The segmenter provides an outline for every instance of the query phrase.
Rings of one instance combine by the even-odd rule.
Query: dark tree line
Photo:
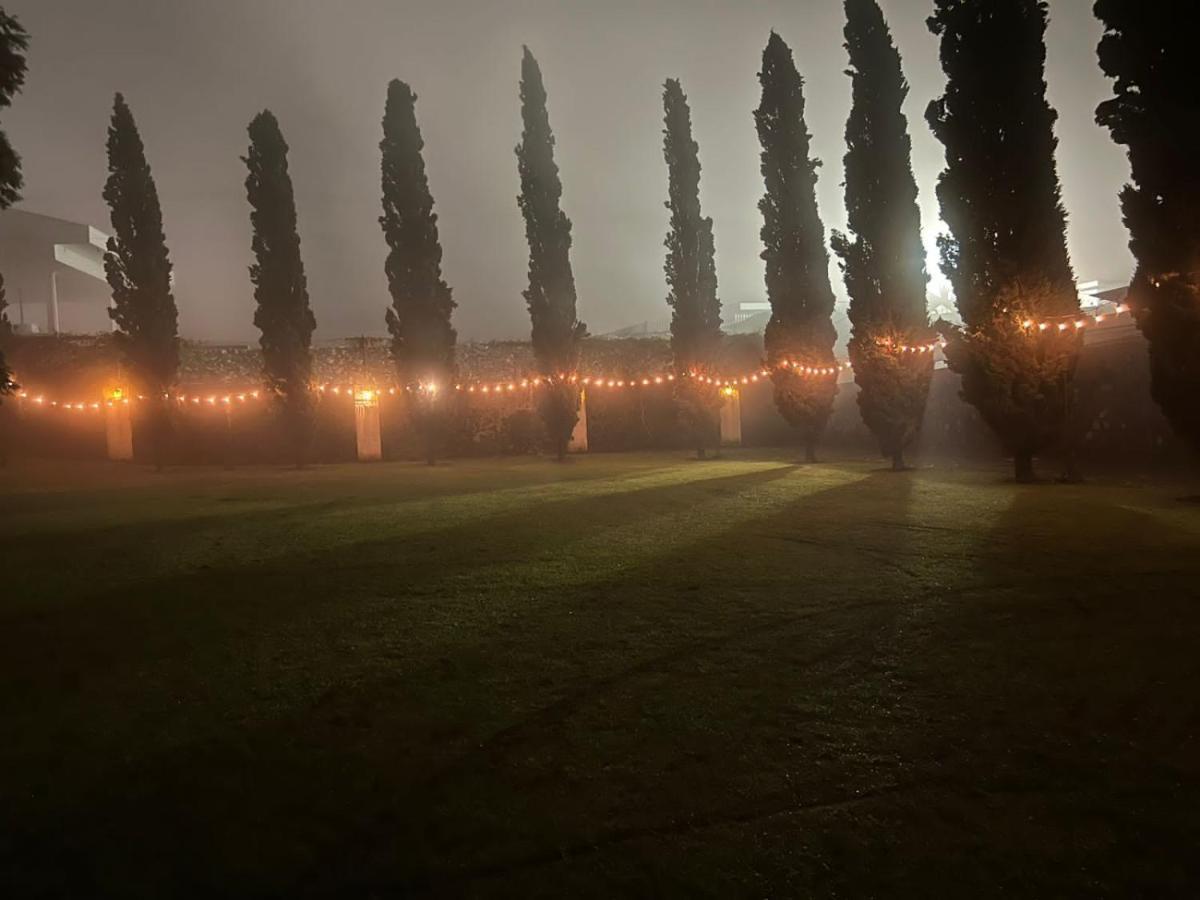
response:
[[[392,303],[385,317],[392,340],[392,355],[401,383],[410,388],[412,420],[424,434],[428,463],[434,463],[449,403],[448,389],[455,375],[455,331],[450,322],[455,303],[441,272],[442,250],[422,153],[424,144],[415,114],[416,95],[408,85],[396,79],[389,84],[384,116],[381,148],[383,214],[380,221],[389,250],[385,267]]]
[[[1196,79],[1193,29],[1186,26],[1195,4],[1165,0],[1152,3],[1100,0],[1093,7],[1106,28],[1098,50],[1101,69],[1114,81],[1114,96],[1099,105],[1096,120],[1111,131],[1114,141],[1127,147],[1133,181],[1121,191],[1122,209],[1137,267],[1129,298],[1139,327],[1148,340],[1152,394],[1177,432],[1200,450],[1200,86]]]
[[[1034,455],[1058,441],[1063,428],[1081,336],[1074,329],[1037,331],[1021,327],[1024,321],[1074,317],[1078,312],[1078,297],[1066,247],[1065,218],[1055,160],[1054,111],[1047,102],[1044,72],[1047,5],[1039,0],[938,0],[928,26],[941,40],[941,62],[947,76],[946,94],[929,105],[926,119],[945,148],[947,167],[938,180],[937,194],[950,235],[941,241],[942,269],[953,285],[964,328],[946,330],[948,363],[962,378],[962,397],[974,405],[1013,456],[1017,480],[1032,480]]]
[[[819,161],[810,158],[810,136],[806,128],[803,82],[795,66],[791,50],[778,34],[772,31],[764,53],[759,78],[762,89],[761,102],[754,115],[761,146],[761,169],[767,191],[758,204],[764,220],[761,232],[767,296],[772,310],[765,334],[765,349],[779,411],[798,431],[809,461],[815,460],[815,447],[831,413],[836,387],[836,374],[808,375],[783,366],[784,362],[823,368],[835,366],[834,347],[837,335],[831,319],[835,300],[829,276],[823,224],[818,213],[815,191]]]
[[[926,272],[916,185],[911,166],[911,142],[902,105],[908,93],[899,55],[876,0],[845,0],[845,34],[852,84],[852,109],[846,126],[845,189],[849,236],[834,232],[832,245],[840,261],[850,302],[849,317],[853,328],[849,351],[859,392],[857,401],[864,421],[897,471],[904,467],[904,451],[920,430],[933,369],[933,353],[906,352],[900,348],[927,345],[933,340],[926,311]]]
[[[586,334],[586,325],[578,320],[576,309],[576,288],[570,261],[571,222],[560,207],[562,186],[554,156],[554,141],[546,104],[547,98],[540,67],[528,48],[524,48],[521,71],[520,94],[523,128],[521,142],[516,149],[521,187],[518,203],[524,218],[529,249],[528,286],[524,293],[531,319],[533,349],[542,377],[547,383],[540,397],[540,411],[559,460],[563,458],[578,417],[579,391],[572,379],[578,368],[581,341]]]
[[[664,267],[669,291],[666,300],[672,311],[670,334],[676,377],[675,390],[680,416],[701,459],[716,435],[721,396],[712,386],[691,376],[713,372],[721,342],[721,309],[717,291],[712,218],[702,216],[699,192],[701,168],[698,145],[692,135],[691,115],[687,99],[678,80],[669,78],[664,85],[664,156],[668,169],[668,199],[665,204],[670,213],[670,226],[665,242],[667,253]]]

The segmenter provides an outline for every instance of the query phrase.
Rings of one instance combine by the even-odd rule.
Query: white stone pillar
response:
[[[374,390],[360,390],[355,392],[354,399],[357,453],[358,461],[377,461],[382,459],[380,408],[379,403],[379,392]]]
[[[106,401],[105,415],[107,456],[109,460],[120,461],[132,461],[134,457],[133,450],[131,407],[128,396],[120,389],[112,392]]]
[[[586,389],[580,389],[578,419],[568,444],[568,452],[588,452],[588,429],[586,399]]]
[[[740,446],[742,442],[740,392],[737,388],[728,387],[722,392],[723,402],[720,412],[720,442],[722,446]]]
[[[51,274],[50,293],[50,299],[48,309],[48,329],[51,334],[57,335],[60,331],[60,323],[59,306],[57,284],[57,272],[52,270]]]

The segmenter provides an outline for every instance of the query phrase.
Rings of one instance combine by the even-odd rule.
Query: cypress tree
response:
[[[520,93],[523,128],[521,142],[516,148],[521,187],[518,203],[524,217],[529,248],[529,286],[524,292],[531,318],[533,350],[546,385],[541,397],[540,411],[559,459],[564,459],[567,445],[578,418],[579,393],[575,381],[581,342],[587,327],[577,319],[575,284],[569,256],[571,244],[571,223],[560,207],[562,187],[553,153],[555,141],[549,123],[544,85],[537,61],[526,47],[523,51]]]
[[[0,7],[0,110],[8,108],[23,86],[27,68],[26,53],[29,37],[17,19]],[[19,200],[23,182],[20,157],[12,146],[4,131],[0,128],[0,210],[6,209]],[[5,312],[7,304],[2,273],[0,275],[0,396],[10,393],[16,386],[7,367],[3,351],[3,343],[11,330]]]
[[[1129,296],[1138,326],[1148,340],[1152,394],[1177,432],[1200,450],[1200,178],[1200,88],[1195,77],[1194,36],[1184,24],[1193,5],[1180,2],[1131,3],[1120,0],[1098,0],[1094,10],[1107,28],[1098,48],[1101,68],[1114,82],[1114,97],[1098,106],[1097,122],[1109,128],[1115,141],[1128,147],[1132,181],[1120,194],[1123,212],[1137,268]]]
[[[849,316],[853,328],[849,351],[859,389],[858,402],[862,418],[897,471],[904,468],[903,452],[919,432],[933,369],[933,352],[909,352],[900,348],[929,346],[933,340],[926,311],[926,272],[916,185],[911,166],[911,143],[902,106],[908,91],[899,55],[876,0],[845,0],[845,33],[852,83],[852,108],[846,125],[845,190],[850,236],[835,232],[832,240],[850,297]]]
[[[267,109],[254,117],[248,128],[250,143],[247,156],[243,158],[249,173],[245,183],[251,211],[252,247],[257,262],[249,268],[257,305],[253,323],[261,330],[260,345],[263,351],[265,384],[277,401],[298,466],[303,464],[312,429],[311,376],[311,338],[315,327],[300,250],[294,194],[287,161],[288,148],[274,115]]]
[[[930,103],[926,115],[934,134],[944,144],[947,167],[939,178],[937,194],[950,235],[941,240],[942,269],[953,285],[964,328],[945,330],[949,366],[962,376],[962,397],[975,406],[1013,456],[1017,480],[1033,480],[1033,456],[1061,436],[1081,335],[1071,326],[1078,313],[1078,298],[1066,246],[1065,217],[1055,163],[1054,111],[1047,101],[1044,73],[1047,6],[1040,0],[938,0],[928,27],[941,38],[941,62],[947,77],[946,94]],[[1050,321],[1053,326],[1042,332],[1023,323]]]
[[[665,205],[670,212],[670,228],[666,237],[665,273],[669,288],[667,303],[672,309],[671,344],[676,374],[676,396],[682,418],[697,448],[698,456],[703,459],[717,429],[716,419],[722,400],[715,388],[687,375],[708,373],[715,364],[721,338],[720,302],[717,295],[712,219],[702,216],[699,192],[701,167],[696,143],[692,135],[690,108],[678,79],[667,79],[664,85],[664,156],[668,169],[668,199]]]
[[[117,328],[117,339],[128,365],[152,399],[155,464],[163,465],[169,420],[169,404],[164,396],[174,383],[179,363],[176,305],[171,290],[171,264],[164,236],[161,209],[156,187],[133,115],[120,92],[115,97],[107,141],[108,177],[102,194],[110,210],[113,234],[108,241],[103,263],[114,301],[109,313]]]
[[[830,414],[836,389],[834,346],[837,334],[831,320],[835,300],[829,277],[824,228],[818,212],[815,191],[819,161],[809,157],[810,141],[804,118],[803,82],[795,67],[791,50],[774,30],[764,51],[759,79],[762,87],[761,104],[754,114],[761,147],[761,169],[767,191],[758,204],[765,220],[761,231],[766,289],[772,312],[765,334],[765,349],[774,384],[775,402],[781,413],[798,430],[809,461],[815,461],[815,446]],[[821,369],[819,374],[804,373],[805,368]]]
[[[428,462],[433,465],[444,418],[445,389],[454,377],[456,333],[450,322],[455,303],[441,273],[442,251],[422,154],[423,140],[415,116],[416,95],[407,84],[395,79],[389,85],[383,121],[382,160],[382,214],[380,221],[389,250],[385,267],[392,303],[385,316],[392,339],[392,354],[401,382],[414,391],[413,418],[425,435]]]

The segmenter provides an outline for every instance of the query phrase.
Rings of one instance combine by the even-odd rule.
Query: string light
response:
[[[1115,305],[1111,313],[1101,313],[1094,315],[1082,315],[1075,313],[1066,316],[1042,320],[1028,318],[1018,321],[1019,328],[1026,331],[1046,332],[1052,328],[1058,332],[1078,331],[1130,312],[1130,307],[1125,303]],[[926,344],[909,345],[895,343],[891,338],[878,338],[877,343],[882,346],[888,347],[899,353],[928,353],[945,348],[946,342],[940,339]]]
[[[559,373],[555,376],[530,375],[509,381],[458,382],[453,385],[453,391],[470,394],[505,395],[558,382],[582,385],[590,389],[610,389],[618,391],[662,386],[683,378],[724,389],[756,384],[771,377],[771,367],[760,368],[732,376],[699,372],[644,374],[627,378],[582,374]],[[1046,332],[1053,328],[1056,332],[1079,331],[1131,312],[1130,306],[1124,303],[1115,305],[1110,312],[1087,315],[1078,314],[1045,320],[1026,318],[1017,323],[1023,331]],[[103,402],[74,400],[64,401],[20,389],[15,396],[37,408],[58,409],[78,412],[131,404],[131,399],[143,402],[149,398],[140,394],[133,399],[118,388],[108,392]],[[164,398],[183,404],[217,406],[249,403],[261,399],[260,389],[235,391],[224,395],[164,394]],[[851,368],[849,361],[839,361],[832,365],[812,365],[788,359],[776,363],[774,369],[805,377],[831,377]],[[375,388],[356,390],[353,386],[322,383],[314,386],[315,392],[350,399],[355,402],[377,402],[384,392]],[[888,338],[879,338],[878,343],[902,354],[920,354],[931,353],[946,346],[944,339],[916,344],[900,344]],[[441,388],[436,382],[424,382],[402,388],[389,387],[386,392],[393,397],[400,391],[436,394]]]
[[[1035,329],[1041,333],[1053,327],[1060,332],[1071,330],[1081,330],[1088,327],[1131,312],[1131,308],[1125,303],[1115,305],[1111,313],[1102,313],[1094,315],[1081,315],[1077,313],[1066,316],[1044,320],[1024,319],[1019,324],[1022,329],[1028,331]]]
[[[929,343],[912,345],[898,344],[889,338],[878,338],[877,344],[891,349],[902,354],[911,353],[920,354],[931,353],[946,346],[945,341],[941,340],[937,340]]]
[[[673,383],[678,379],[675,373],[649,374],[627,378],[617,378],[594,375],[567,375],[561,372],[556,381],[596,388],[620,390],[655,387]],[[454,391],[492,395],[514,394],[518,389],[530,389],[554,383],[557,379],[540,376],[527,376],[509,381],[458,383],[453,384]],[[180,405],[205,406],[244,404],[261,399],[261,393],[258,389],[234,391],[224,395],[208,394],[166,393],[163,397]],[[131,399],[118,389],[109,393],[104,403],[84,401],[60,401],[40,395],[32,396],[25,389],[16,393],[19,399],[28,400],[36,405],[71,410],[99,409],[103,406],[129,405]],[[678,376],[718,387],[756,384],[770,375],[770,370],[762,368],[736,376],[711,375],[699,372],[685,372]],[[833,375],[849,367],[849,362],[841,362],[834,366],[810,366],[789,360],[778,363],[778,367],[798,375],[817,377]],[[365,402],[363,391],[350,386],[322,383],[312,387],[317,394],[343,397],[358,402]],[[386,390],[393,397],[400,391],[434,394],[442,389],[436,382],[422,382],[400,388],[393,386]],[[371,403],[382,397],[382,390],[371,388]],[[148,399],[146,395],[138,394],[135,399],[141,403]]]

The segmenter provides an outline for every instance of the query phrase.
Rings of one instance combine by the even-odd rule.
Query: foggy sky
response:
[[[666,323],[663,251],[666,175],[662,152],[661,82],[679,76],[689,97],[702,164],[702,204],[714,223],[720,293],[729,321],[739,301],[764,299],[757,202],[762,192],[752,111],[760,98],[756,74],[771,27],[791,45],[804,79],[814,154],[823,161],[817,193],[826,229],[844,226],[841,161],[849,95],[840,0],[339,0],[2,0],[31,33],[29,81],[2,122],[25,162],[24,209],[109,227],[101,192],[106,173],[104,141],[114,91],[124,92],[137,119],[160,192],[184,337],[223,340],[254,340],[249,219],[244,189],[247,122],[265,106],[276,112],[289,144],[305,265],[320,338],[385,333],[385,245],[378,225],[380,124],[387,82],[395,76],[413,85],[444,252],[444,273],[454,292],[459,339],[528,338],[529,325],[523,299],[527,258],[513,149],[521,134],[517,86],[522,43],[528,44],[542,65],[564,187],[563,209],[574,222],[573,256],[581,317],[596,334],[641,321]],[[1048,50],[1049,98],[1058,111],[1059,167],[1069,219],[1069,244],[1077,278],[1123,282],[1132,266],[1116,195],[1128,172],[1123,152],[1093,122],[1094,107],[1110,91],[1094,60],[1100,29],[1088,0],[1052,0]],[[934,295],[944,286],[932,252],[939,223],[933,189],[943,156],[923,121],[924,108],[943,86],[935,39],[924,26],[932,0],[881,0],[912,84],[907,107]],[[845,294],[834,263],[830,267],[841,304]]]

